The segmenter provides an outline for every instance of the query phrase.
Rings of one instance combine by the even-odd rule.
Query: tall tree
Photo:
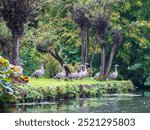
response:
[[[84,11],[84,9],[75,7],[72,14],[73,14],[73,18],[75,22],[76,22],[80,29],[80,33],[82,44],[81,54],[82,64],[84,64],[88,62],[88,50],[89,46],[88,48],[89,44],[89,20],[87,16],[86,18],[86,15]]]
[[[24,25],[28,20],[32,13],[32,9],[31,4],[32,6],[32,0],[1,0],[2,7],[1,12],[1,14],[3,18],[6,22],[6,24],[11,31],[12,35],[12,46],[13,44],[12,50],[11,63],[16,65],[18,64],[19,56],[19,48],[20,38],[23,33],[24,29]]]
[[[98,39],[101,51],[101,71],[100,75],[103,77],[105,74],[106,59],[106,51],[105,38],[106,32],[109,26],[109,21],[108,16],[105,15],[101,16],[103,15],[99,15],[94,22],[95,29],[97,30],[98,35]]]
[[[110,55],[107,66],[105,75],[108,76],[111,68],[113,59],[116,52],[119,46],[122,42],[123,36],[122,35],[122,31],[118,29],[115,29],[113,32],[112,39],[112,43]]]
[[[98,39],[101,51],[101,70],[100,77],[101,79],[105,79],[105,77],[109,74],[111,67],[112,63],[115,53],[117,50],[122,41],[122,34],[121,30],[117,29],[116,28],[113,32],[112,41],[112,45],[111,49],[109,59],[106,59],[106,53],[108,56],[109,52],[105,52],[107,51],[110,45],[105,42],[108,40],[104,38],[106,38],[106,34],[110,34],[107,32],[112,32],[110,31],[114,28],[111,23],[111,16],[110,18],[112,11],[112,6],[115,3],[106,1],[98,0],[97,0],[98,8],[99,9],[95,8],[95,11],[91,11],[96,15],[93,18],[93,25],[92,23],[94,29],[96,30],[98,35],[97,34],[97,39]],[[106,66],[106,62],[107,60],[107,64]]]

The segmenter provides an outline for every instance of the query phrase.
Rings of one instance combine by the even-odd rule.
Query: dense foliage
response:
[[[8,102],[12,103],[17,101],[17,96],[19,92],[17,89],[17,85],[24,85],[28,83],[29,81],[28,77],[26,76],[21,75],[23,74],[19,74],[19,70],[20,71],[18,67],[16,66],[11,66],[11,65],[8,60],[7,60],[0,56],[0,102],[5,102],[3,103],[7,102],[8,104]]]

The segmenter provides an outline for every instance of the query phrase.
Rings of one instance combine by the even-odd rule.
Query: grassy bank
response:
[[[97,81],[93,79],[87,78],[88,79],[78,80],[68,81],[60,80],[60,81],[53,79],[39,79],[37,80],[33,78],[31,78],[29,84],[31,85],[27,86],[20,86],[19,89],[21,89],[21,93],[19,97],[19,102],[25,102],[42,101],[44,100],[49,101],[59,99],[65,99],[78,98],[99,97],[105,95],[103,94],[122,93],[127,93],[132,92],[136,89],[135,88],[132,82],[128,80],[126,81]]]

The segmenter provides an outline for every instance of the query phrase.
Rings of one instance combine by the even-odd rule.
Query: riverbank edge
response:
[[[69,99],[82,98],[86,98],[101,97],[107,94],[124,93],[132,93],[134,92],[136,88],[132,82],[133,81],[128,80],[125,80],[121,81],[99,81],[98,83],[92,84],[87,84],[81,85],[83,84],[78,85],[74,84],[68,84],[61,86],[58,85],[54,86],[49,85],[45,86],[38,87],[32,86],[20,86],[17,88],[19,91],[19,93],[17,95],[13,96],[8,94],[2,95],[0,97],[0,104],[9,104],[13,103],[13,104],[18,102],[19,103],[41,102],[46,101],[52,101],[62,99]]]

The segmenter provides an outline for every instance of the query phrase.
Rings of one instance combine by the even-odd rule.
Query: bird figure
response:
[[[87,66],[90,64],[86,63],[85,62],[83,74],[83,78],[87,77],[88,73],[87,70]]]
[[[77,76],[77,79],[81,79],[85,76],[83,74],[84,70],[83,72],[84,66],[85,65],[81,65],[80,67],[80,71]]]
[[[63,64],[63,71],[57,74],[54,78],[55,79],[61,79],[66,77],[66,73],[65,68],[66,64]]]
[[[75,67],[75,72],[68,75],[67,78],[72,79],[76,79],[78,75],[78,67]]]
[[[40,69],[35,71],[31,76],[31,77],[35,77],[38,78],[42,76],[43,76],[44,72],[45,72],[44,69],[43,62],[45,61],[41,60],[41,62]]]
[[[88,77],[92,77],[93,73],[93,72],[92,68],[88,68],[87,70],[88,74]]]
[[[100,68],[100,72],[99,72],[95,74],[94,79],[95,79],[99,78],[101,71],[101,65]]]
[[[100,72],[99,72],[95,74],[94,79],[96,79],[100,76]]]
[[[107,80],[112,79],[113,80],[117,78],[118,74],[117,67],[118,67],[120,66],[116,64],[115,67],[115,71],[108,76],[107,79]]]

